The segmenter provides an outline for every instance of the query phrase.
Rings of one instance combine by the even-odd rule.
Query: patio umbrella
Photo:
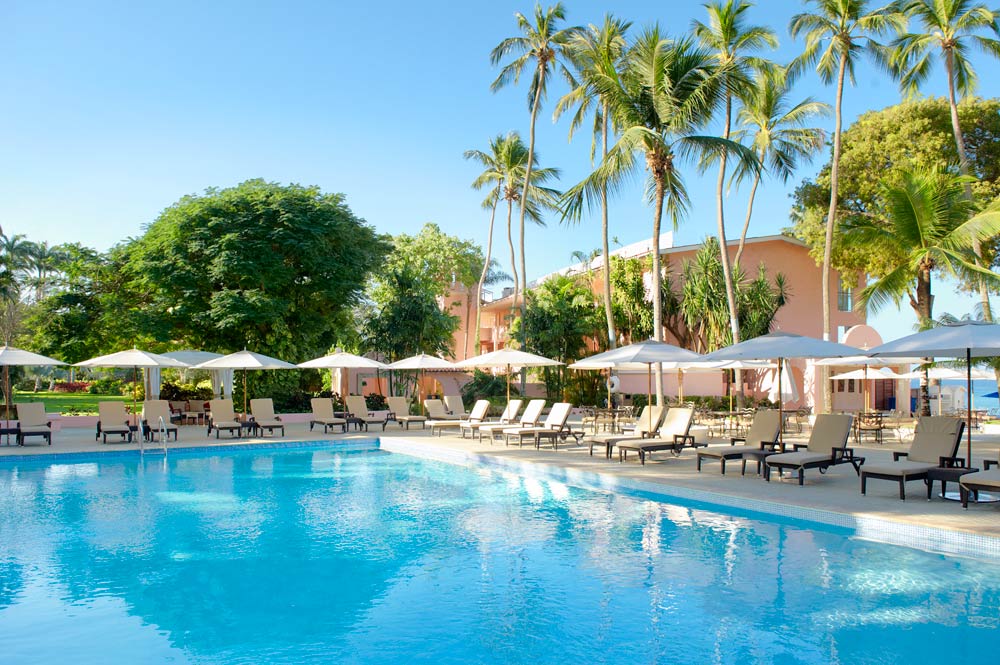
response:
[[[983,396],[983,397],[988,398],[1000,398],[1000,392],[994,391],[995,392],[988,393],[984,395]]]
[[[335,353],[301,363],[297,366],[304,368],[339,370],[350,369],[371,369],[380,370],[388,368],[385,364],[373,359],[348,353],[338,349]]]
[[[971,465],[972,461],[971,437],[972,413],[972,357],[1000,356],[1000,325],[975,322],[963,322],[944,325],[910,335],[874,348],[870,352],[873,357],[893,357],[918,355],[922,357],[964,358],[966,363],[967,397],[967,463]]]
[[[138,430],[137,394],[138,374],[140,368],[163,367],[185,368],[189,365],[175,359],[133,348],[133,349],[105,355],[86,360],[74,365],[80,367],[103,368],[133,368],[133,414],[136,421],[135,425]]]
[[[869,375],[869,364],[864,364],[862,368],[853,370],[839,374],[830,377],[830,380],[857,380],[862,382],[863,390],[863,411],[868,408],[868,380],[890,380],[907,378],[905,375],[897,374],[888,367],[884,367],[874,370]],[[828,365],[833,363],[826,362]]]
[[[418,382],[417,386],[418,394],[418,399],[420,399],[420,386],[419,379],[425,371],[453,371],[458,369],[455,364],[438,357],[421,353],[417,355],[386,365],[386,369],[393,370],[409,370],[418,372]],[[424,414],[423,404],[421,399],[421,414]]]
[[[160,355],[182,362],[191,367],[212,359],[221,358],[222,354],[204,351],[188,349],[168,352]],[[225,396],[227,386],[231,395],[232,388],[232,370],[212,370],[213,392],[217,395],[221,392]],[[147,368],[147,379],[150,386],[157,386],[157,394],[160,383],[160,368]],[[147,395],[152,394],[147,391]]]
[[[9,371],[9,366],[45,366],[64,365],[64,362],[17,348],[4,345],[0,347],[0,363],[3,367],[3,373],[5,404],[5,427],[9,430],[10,403],[13,398],[10,384]]]
[[[455,367],[462,368],[506,368],[507,394],[507,401],[510,402],[510,375],[513,367],[534,367],[557,366],[564,363],[552,359],[518,350],[504,348],[455,363]]]
[[[740,370],[774,369],[778,364],[765,361],[743,361],[718,361],[714,362],[698,361],[679,364],[679,369],[689,373]],[[733,411],[733,391],[729,389],[730,405],[730,411]]]
[[[247,415],[247,390],[246,386],[247,370],[265,370],[298,369],[295,365],[288,362],[244,349],[244,350],[203,362],[193,367],[197,369],[207,369],[211,370],[220,369],[243,370],[243,388],[244,398],[243,413]]]
[[[796,334],[778,331],[744,341],[708,354],[703,358],[710,361],[733,360],[776,360],[778,364],[778,395],[782,394],[782,374],[781,369],[787,359],[801,358],[808,359],[858,356],[859,348]],[[778,399],[779,421],[782,425],[779,429],[779,440],[783,449],[783,400]]]

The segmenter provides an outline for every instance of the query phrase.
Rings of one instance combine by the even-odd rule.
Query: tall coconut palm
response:
[[[593,139],[591,147],[591,161],[595,158],[598,137],[601,144],[601,159],[607,156],[609,143],[608,138],[611,131],[608,102],[600,97],[590,82],[593,73],[603,68],[619,67],[627,46],[626,34],[632,23],[607,14],[601,26],[590,25],[572,38],[568,45],[569,58],[576,72],[570,91],[557,104],[553,119],[558,119],[562,113],[575,106],[576,110],[570,123],[569,136],[571,141],[576,129],[581,126],[589,112],[593,111]],[[616,349],[617,341],[612,302],[610,260],[608,204],[606,187],[600,192],[602,228],[603,296],[609,348]]]
[[[973,216],[973,203],[965,196],[964,187],[970,178],[935,169],[927,172],[905,172],[899,185],[885,187],[884,193],[888,223],[863,221],[846,228],[843,237],[845,244],[879,248],[891,262],[892,268],[869,284],[860,294],[857,307],[874,311],[890,303],[898,304],[906,297],[922,328],[931,325],[933,320],[932,275],[937,272],[953,276],[979,275],[990,287],[1000,286],[1000,276],[977,265],[974,244],[1000,234],[1000,209],[994,208]],[[922,409],[929,416],[925,391]]]
[[[820,128],[807,126],[810,122],[831,112],[829,105],[809,98],[791,105],[791,87],[786,68],[775,67],[758,73],[751,86],[741,98],[741,105],[736,118],[739,128],[733,138],[750,146],[764,167],[752,174],[753,181],[748,201],[746,214],[734,260],[736,264],[740,262],[752,216],[755,197],[764,170],[786,183],[802,160],[807,160],[823,146],[825,132]],[[735,184],[752,175],[746,169],[736,169],[733,175]]]
[[[665,208],[675,227],[688,208],[689,200],[683,177],[678,168],[680,160],[708,152],[729,151],[751,167],[757,162],[751,151],[730,140],[695,134],[709,122],[722,99],[724,82],[710,53],[697,47],[687,38],[676,41],[662,38],[658,26],[644,32],[626,55],[624,70],[606,67],[594,73],[592,83],[597,93],[607,100],[614,125],[619,128],[619,137],[599,166],[583,181],[567,191],[563,199],[564,217],[576,218],[606,190],[613,192],[627,182],[643,163],[648,171],[646,191],[653,208],[652,258],[654,339],[662,340],[662,274],[659,242],[663,212]],[[657,402],[663,404],[662,372],[657,372]]]
[[[525,220],[527,216],[528,187],[533,183],[531,172],[534,168],[535,132],[537,115],[546,92],[549,75],[558,70],[566,77],[571,76],[561,59],[567,44],[580,29],[579,27],[559,28],[560,23],[565,20],[565,9],[561,2],[545,9],[540,4],[536,4],[532,20],[519,12],[514,14],[521,35],[505,39],[492,50],[490,58],[493,65],[499,65],[508,56],[513,55],[514,59],[503,67],[490,88],[495,91],[511,83],[518,83],[521,75],[529,65],[534,65],[529,94],[531,108],[528,149],[523,187],[520,197],[521,202],[519,226],[520,240],[520,266],[521,292],[526,289],[525,242]],[[521,316],[526,314],[526,301],[521,297]],[[518,287],[515,283],[515,301]]]
[[[744,93],[751,86],[753,73],[770,65],[757,55],[764,48],[777,48],[777,39],[772,29],[762,26],[748,25],[746,14],[753,5],[743,0],[719,0],[705,4],[708,14],[708,24],[694,20],[693,32],[704,48],[713,52],[716,62],[725,82],[722,138],[729,139],[732,129],[733,101],[736,96]],[[717,231],[732,342],[737,344],[741,339],[734,281],[725,229],[724,194],[728,153],[723,151],[718,155],[719,167],[716,195],[717,211]],[[741,388],[740,395],[742,400],[742,381],[736,381]]]
[[[994,57],[1000,57],[1000,41],[980,34],[986,32],[1000,35],[998,24],[1000,14],[980,3],[975,4],[969,0],[908,0],[903,4],[906,15],[916,20],[922,32],[904,32],[891,43],[890,68],[898,78],[903,92],[915,93],[929,76],[936,52],[943,61],[953,133],[959,157],[959,167],[963,175],[969,175],[969,163],[963,134],[959,121],[956,93],[964,98],[971,96],[976,88],[977,76],[968,59],[968,53],[974,47]],[[988,288],[978,279],[984,319],[989,322],[993,321]],[[980,265],[983,265],[981,246],[975,248]],[[971,185],[966,185],[966,195],[971,198]]]
[[[836,82],[834,139],[830,175],[831,193],[827,219],[822,272],[822,298],[823,338],[829,341],[831,334],[831,309],[830,287],[832,248],[838,202],[839,170],[841,151],[842,121],[842,105],[845,81],[848,77],[853,86],[855,68],[863,52],[874,52],[879,45],[873,38],[894,28],[898,30],[905,24],[905,19],[893,4],[871,9],[868,0],[803,0],[815,9],[815,13],[801,13],[792,17],[789,28],[792,38],[803,36],[805,43],[803,51],[792,63],[793,73],[812,64],[825,84]],[[822,412],[828,411],[832,400],[830,381],[824,380]]]

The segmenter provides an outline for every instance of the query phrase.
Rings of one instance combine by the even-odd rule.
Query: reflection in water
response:
[[[583,491],[555,481],[428,462],[368,449],[298,450],[286,452],[241,452],[216,456],[175,456],[166,462],[125,460],[0,469],[0,648],[4,663],[62,661],[67,653],[102,662],[301,662],[305,661],[561,663],[575,660],[605,663],[910,662],[944,658],[982,659],[991,652],[1000,595],[1000,567],[857,540],[790,521],[775,523],[617,494]]]

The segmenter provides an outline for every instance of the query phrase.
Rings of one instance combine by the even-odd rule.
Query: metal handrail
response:
[[[166,458],[167,452],[167,431],[165,422],[163,416],[158,417],[159,423],[160,441],[163,449],[163,453]]]

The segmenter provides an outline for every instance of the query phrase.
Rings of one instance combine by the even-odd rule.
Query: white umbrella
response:
[[[17,348],[4,345],[0,347],[0,363],[3,367],[3,372],[5,403],[5,414],[6,426],[9,430],[10,403],[13,399],[9,376],[9,366],[45,366],[64,365],[64,362]]]
[[[221,358],[222,354],[198,350],[187,349],[169,352],[161,355],[186,363],[192,367],[210,360]],[[213,393],[225,397],[232,395],[233,369],[216,369],[211,371],[213,388]],[[148,373],[152,375],[159,370],[150,369]],[[150,382],[154,383],[151,375]],[[158,376],[155,382],[159,383]]]
[[[879,346],[871,350],[870,355],[880,357],[918,356],[927,357],[963,358],[966,362],[967,396],[967,462],[970,466],[972,462],[971,434],[972,416],[972,357],[1000,356],[1000,325],[975,322],[963,322],[955,324],[944,325],[911,335]]]
[[[338,391],[341,390],[340,381],[341,383],[340,371],[347,369],[386,369],[386,365],[376,360],[361,356],[348,353],[338,349],[335,353],[301,363],[297,366],[302,368],[325,369],[335,370],[337,374]]]
[[[800,396],[796,383],[787,363],[783,363],[781,369],[779,378],[777,368],[771,378],[771,385],[768,391],[768,399],[774,402],[782,404],[789,401],[794,402],[799,400]]]
[[[133,414],[136,420],[136,428],[138,429],[137,391],[139,368],[163,367],[186,368],[187,364],[169,357],[133,348],[133,349],[113,353],[86,360],[75,364],[80,367],[105,368],[132,368],[134,373],[133,392]]]
[[[454,371],[459,369],[455,364],[438,357],[422,353],[387,365],[385,369],[394,370],[405,370],[418,371],[422,377],[423,371]],[[418,401],[420,398],[420,386],[418,377],[417,391],[418,389]],[[422,399],[421,401],[421,413],[424,413]]]
[[[507,390],[507,401],[510,402],[510,375],[513,367],[534,367],[557,366],[564,363],[552,359],[518,350],[505,348],[490,352],[455,363],[455,367],[462,368],[506,368]]]
[[[908,378],[906,375],[894,373],[888,366],[877,370],[873,370],[870,374],[864,369],[858,369],[831,376],[831,380],[846,380],[850,379],[857,380],[891,380]]]
[[[288,362],[244,349],[244,350],[200,363],[193,368],[198,369],[229,369],[234,370],[243,369],[243,379],[244,408],[242,413],[247,414],[247,399],[246,376],[248,370],[265,370],[298,369],[295,365]]]

